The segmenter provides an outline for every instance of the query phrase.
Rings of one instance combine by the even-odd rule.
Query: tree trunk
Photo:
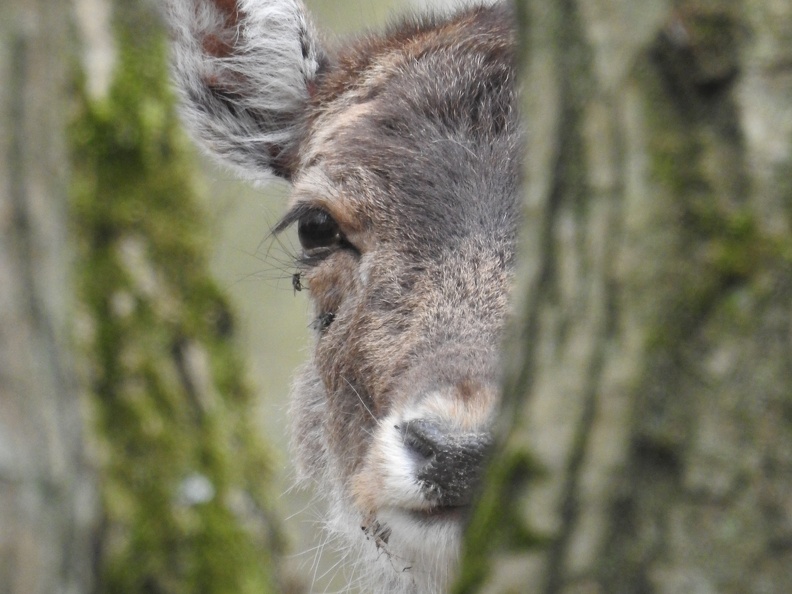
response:
[[[511,343],[503,421],[508,435],[491,471],[489,486],[471,526],[460,592],[616,593],[788,593],[792,589],[792,150],[792,5],[787,0],[678,1],[636,0],[527,0],[520,5],[525,21],[525,116],[529,131],[521,291],[516,301],[523,321]]]
[[[65,133],[70,48],[69,30],[70,4],[64,0],[0,1],[0,68],[3,84],[0,88],[0,592],[12,594],[67,593],[88,592],[91,586],[91,531],[96,508],[93,474],[83,455],[81,409],[71,353],[70,327],[72,295],[67,219],[68,164]]]
[[[109,30],[92,37],[96,53],[86,46],[85,56],[113,53],[117,59],[93,78],[87,78],[72,128],[75,175],[73,210],[78,250],[81,344],[87,356],[96,449],[101,462],[101,492],[104,504],[96,592],[111,594],[167,593],[172,594],[250,594],[285,593],[298,586],[279,571],[280,531],[272,513],[274,496],[269,489],[272,464],[271,450],[261,438],[255,415],[256,404],[235,339],[235,320],[225,297],[208,273],[205,215],[199,208],[195,179],[201,180],[179,126],[167,71],[165,33],[157,18],[156,3],[148,0],[82,1],[89,19],[102,9]],[[88,38],[91,21],[82,25]]]

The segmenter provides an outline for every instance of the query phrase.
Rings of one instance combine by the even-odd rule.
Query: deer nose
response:
[[[480,480],[484,463],[492,442],[490,433],[478,433],[449,431],[438,423],[428,420],[418,419],[407,422],[400,426],[405,447],[411,451],[416,459],[416,477],[422,486],[422,493],[431,503],[440,507],[456,507],[471,504]]]

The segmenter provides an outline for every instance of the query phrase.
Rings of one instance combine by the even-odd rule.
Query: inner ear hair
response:
[[[172,70],[181,101],[181,113],[188,129],[206,151],[246,179],[260,181],[274,175],[289,179],[293,171],[294,153],[321,57],[321,52],[303,4],[298,0],[166,0],[165,12],[172,36]]]

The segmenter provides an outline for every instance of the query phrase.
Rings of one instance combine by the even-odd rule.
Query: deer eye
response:
[[[328,249],[340,246],[344,240],[343,235],[337,223],[325,210],[313,209],[303,214],[298,221],[298,237],[303,250],[309,252],[324,249]]]

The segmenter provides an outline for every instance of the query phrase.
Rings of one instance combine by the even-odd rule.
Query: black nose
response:
[[[487,433],[472,433],[449,431],[439,424],[428,420],[411,420],[400,426],[405,446],[412,451],[417,461],[416,477],[422,486],[424,496],[434,504],[445,507],[470,505],[481,477],[484,463],[492,442],[491,436]]]

